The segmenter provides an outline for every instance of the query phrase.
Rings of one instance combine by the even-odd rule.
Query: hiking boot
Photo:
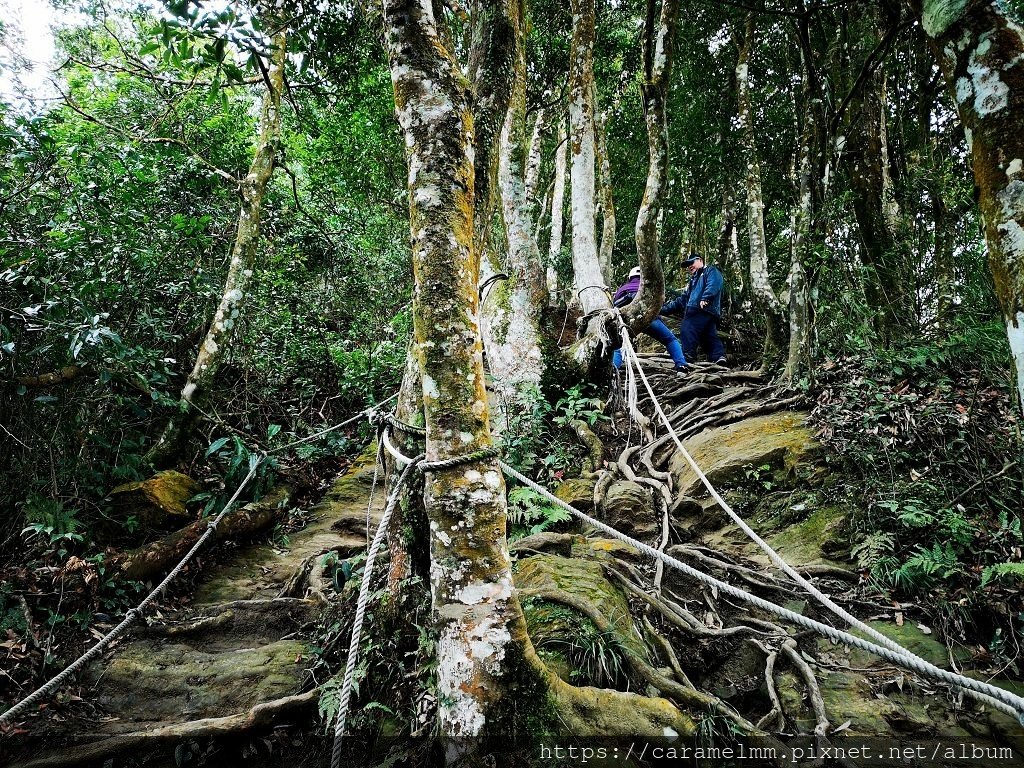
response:
[[[674,373],[682,375],[691,372],[691,367],[687,364],[680,365],[676,365],[674,368]]]
[[[728,365],[726,357],[723,356],[716,360],[715,364],[720,366],[727,367]]]

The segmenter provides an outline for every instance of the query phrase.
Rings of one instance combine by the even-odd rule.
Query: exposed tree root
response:
[[[752,723],[718,698],[670,679],[637,655],[625,651],[624,657],[638,679],[685,707],[691,707],[703,711],[713,712],[730,720],[739,732],[745,736],[762,735]],[[600,632],[615,633],[615,628],[596,606],[588,600],[555,588],[522,590],[522,595],[564,604],[590,619]]]
[[[126,578],[133,580],[147,580],[165,572],[175,565],[199,539],[207,529],[208,520],[198,520],[159,540],[117,556],[113,560],[114,567]],[[294,489],[288,486],[279,486],[259,501],[247,504],[230,512],[222,519],[212,538],[223,539],[253,535],[269,526],[291,498]]]
[[[256,705],[247,712],[221,717],[172,724],[148,730],[120,735],[59,752],[23,763],[16,763],[10,768],[64,768],[98,762],[115,756],[127,754],[137,756],[144,750],[166,745],[171,745],[184,741],[237,735],[248,731],[268,728],[281,724],[281,718],[314,708],[319,694],[317,690],[307,692]]]
[[[589,472],[594,473],[602,467],[604,459],[605,446],[585,421],[578,419],[570,421],[569,426],[581,441],[587,449],[586,458]]]

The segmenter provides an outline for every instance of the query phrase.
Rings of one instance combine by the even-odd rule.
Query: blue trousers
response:
[[[704,311],[688,309],[682,322],[680,334],[685,355],[691,359],[696,359],[698,345],[704,349],[707,354],[708,360],[713,362],[725,357],[725,348],[717,334],[718,321],[717,317]]]
[[[644,332],[660,341],[665,346],[674,363],[678,366],[686,365],[686,359],[679,341],[665,323],[660,318],[656,318]],[[616,349],[613,354],[613,366],[617,369],[621,367],[622,361],[621,349]]]

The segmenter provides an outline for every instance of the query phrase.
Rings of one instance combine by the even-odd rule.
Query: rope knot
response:
[[[498,446],[491,446],[486,448],[463,455],[443,460],[430,462],[423,460],[418,463],[417,468],[423,473],[434,472],[441,471],[476,462],[498,457],[502,454]]]
[[[383,410],[376,409],[372,409],[368,412],[367,417],[369,424],[378,430],[384,425],[387,424],[390,414]]]

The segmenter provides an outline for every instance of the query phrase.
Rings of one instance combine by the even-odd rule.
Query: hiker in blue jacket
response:
[[[708,360],[720,365],[727,364],[724,346],[717,333],[721,315],[721,298],[724,282],[721,272],[714,266],[706,266],[701,254],[693,254],[682,264],[689,270],[690,278],[687,289],[679,296],[663,305],[660,315],[683,315],[680,335],[685,356],[691,360],[696,358],[698,344],[706,351]]]
[[[662,343],[673,360],[676,372],[685,372],[689,369],[680,342],[664,322],[656,317],[644,331]],[[627,282],[619,287],[616,291],[613,298],[613,305],[617,308],[621,308],[632,302],[639,289],[641,277],[640,267],[636,266],[630,271]],[[621,349],[616,349],[613,354],[613,365],[615,369],[620,368],[622,362]]]

